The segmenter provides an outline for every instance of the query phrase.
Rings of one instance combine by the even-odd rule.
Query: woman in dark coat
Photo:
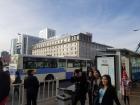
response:
[[[99,105],[113,105],[114,100],[116,104],[117,105],[121,105],[118,99],[117,94],[115,89],[112,85],[111,83],[111,79],[109,75],[105,75],[103,76],[102,77],[102,86],[99,91]]]

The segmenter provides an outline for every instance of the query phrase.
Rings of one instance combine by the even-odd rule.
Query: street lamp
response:
[[[135,52],[139,52],[138,51],[140,47],[140,41],[138,44]],[[135,31],[140,31],[140,29],[134,29],[136,30],[132,30]]]
[[[140,29],[134,29],[136,30],[132,30],[135,31],[139,31]]]

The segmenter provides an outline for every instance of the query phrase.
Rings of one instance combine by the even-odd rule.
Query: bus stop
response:
[[[120,84],[122,76],[122,72],[124,71],[121,71],[125,69],[127,75],[129,79],[132,79],[130,80],[135,81],[140,80],[140,55],[137,53],[127,49],[119,49],[109,48],[111,49],[107,49],[104,51],[100,51],[103,53],[100,55],[96,56],[96,60],[95,61],[97,69],[101,72],[101,75],[105,74],[109,74],[111,77],[112,81],[112,85],[114,85],[117,89],[119,93],[120,91]]]

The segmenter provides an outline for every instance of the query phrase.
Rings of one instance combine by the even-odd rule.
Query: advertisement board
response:
[[[111,79],[112,85],[115,85],[115,62],[114,64],[115,60],[115,57],[113,56],[110,57],[109,55],[109,57],[107,56],[103,57],[97,57],[97,69],[100,71],[101,75],[107,74],[110,75]]]
[[[130,74],[129,65],[130,67],[129,62],[129,58],[128,58],[124,56],[122,56],[121,59],[121,74],[123,77],[123,73],[126,72],[125,76],[126,75],[129,79],[130,78]]]

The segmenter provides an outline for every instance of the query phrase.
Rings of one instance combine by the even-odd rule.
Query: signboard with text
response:
[[[101,75],[107,74],[110,75],[111,79],[112,85],[115,85],[115,62],[114,64],[115,60],[115,57],[113,56],[111,57],[105,56],[101,57],[97,57],[97,69],[100,71]]]

